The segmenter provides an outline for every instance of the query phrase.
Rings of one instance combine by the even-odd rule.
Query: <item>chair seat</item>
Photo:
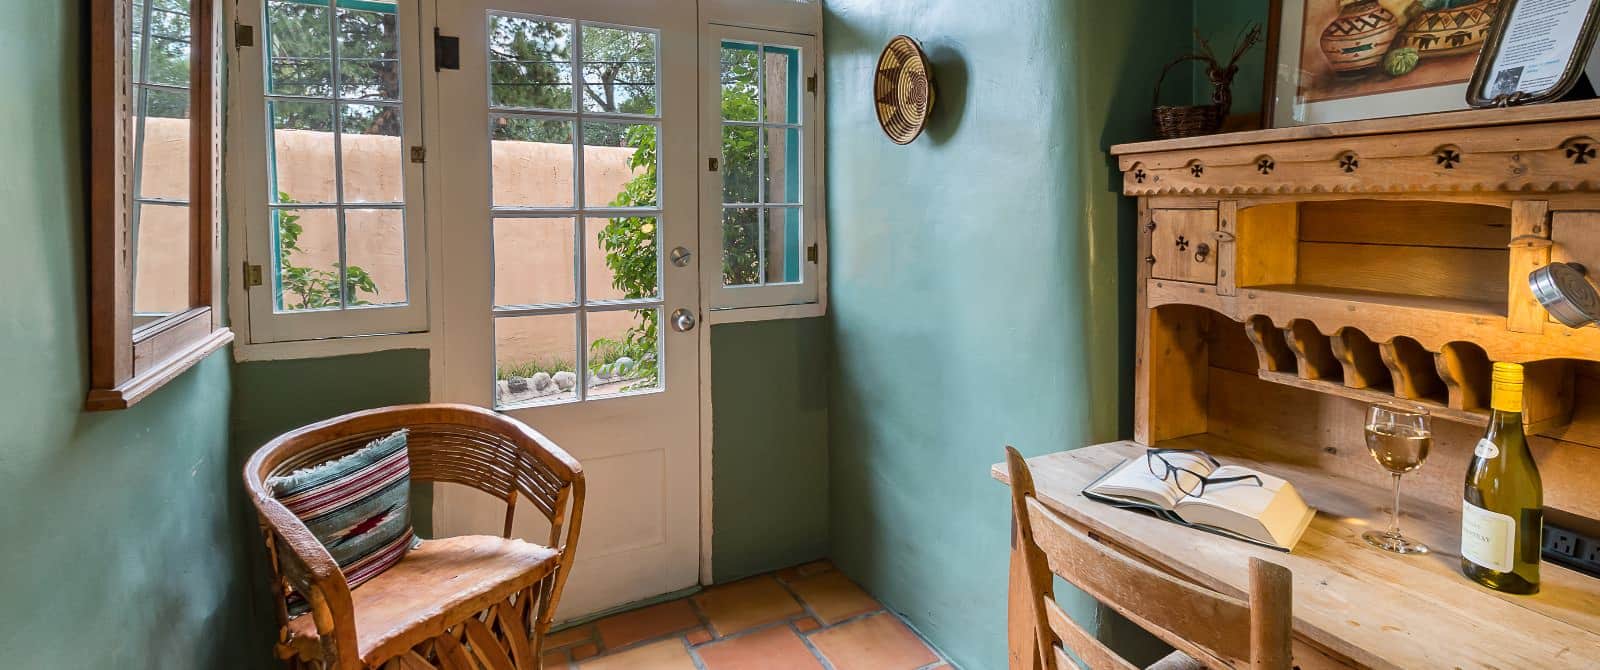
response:
[[[489,536],[461,536],[425,541],[390,569],[351,591],[359,658],[371,668],[440,633],[470,616],[541,580],[556,567],[557,550],[520,540]],[[318,635],[311,616],[303,615],[289,621],[290,646],[306,658],[319,656]]]

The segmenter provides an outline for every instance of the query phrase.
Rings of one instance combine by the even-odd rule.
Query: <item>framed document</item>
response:
[[[1600,0],[1503,0],[1502,19],[1494,28],[1476,66],[1467,93],[1467,102],[1476,107],[1484,107],[1554,101],[1569,92],[1587,69],[1593,74],[1599,74],[1591,57],[1600,20]]]

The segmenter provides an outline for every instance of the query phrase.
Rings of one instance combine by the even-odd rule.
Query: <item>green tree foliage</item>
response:
[[[190,83],[191,33],[189,0],[135,0],[132,7],[133,43],[132,60],[136,81],[187,88]],[[146,94],[142,110],[147,117],[185,119],[190,117],[188,96],[183,93],[161,90],[151,90]]]
[[[725,285],[761,284],[759,248],[759,216],[757,208],[732,208],[723,210],[723,281]],[[722,96],[721,107],[723,119],[753,121],[759,119],[758,90],[758,58],[755,49],[723,48],[720,59]],[[754,129],[725,127],[722,140],[724,159],[722,167],[723,184],[752,185],[758,189],[758,140]],[[727,191],[749,190],[749,186],[724,188],[725,201],[755,202],[758,198],[756,192],[732,194]]]
[[[279,305],[288,310],[335,308],[341,305],[354,306],[372,304],[360,294],[376,295],[378,288],[371,274],[360,266],[351,265],[345,273],[344,290],[340,290],[339,262],[335,261],[328,269],[297,266],[293,261],[293,256],[304,251],[297,243],[304,231],[298,215],[289,210],[278,210],[275,214],[277,223],[279,278]],[[280,193],[280,200],[285,203],[296,202],[288,193]]]

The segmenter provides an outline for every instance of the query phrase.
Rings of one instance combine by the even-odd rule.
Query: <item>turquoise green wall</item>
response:
[[[906,618],[964,669],[1003,668],[1009,508],[1006,489],[988,476],[1008,443],[1031,455],[1117,438],[1130,427],[1133,205],[1117,195],[1120,177],[1104,150],[1112,143],[1149,137],[1150,89],[1162,65],[1190,43],[1189,4],[1175,15],[1166,0],[1040,2],[1024,0],[831,0],[825,4],[828,93],[828,166],[832,355],[829,377],[831,555],[842,569]],[[872,113],[872,68],[883,43],[899,32],[920,38],[933,63],[938,99],[929,132],[908,147],[895,146],[882,136]],[[1099,616],[1081,597],[1065,599],[1077,617]],[[1121,643],[1120,628],[1102,634]]]
[[[234,514],[238,478],[229,450],[230,369],[227,352],[217,353],[130,410],[100,413],[80,412],[87,386],[85,151],[86,27],[83,2],[10,2],[0,29],[0,197],[0,307],[0,539],[0,649],[9,668],[240,668],[242,658],[263,656],[271,639],[258,636],[245,601],[243,530]]]
[[[719,583],[824,557],[828,549],[826,344],[828,339],[827,322],[821,318],[720,325],[711,328],[713,410],[713,577]]]

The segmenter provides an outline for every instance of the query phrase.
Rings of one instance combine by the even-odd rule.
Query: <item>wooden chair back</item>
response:
[[[1250,591],[1248,603],[1174,578],[1091,536],[1037,500],[1032,475],[1020,453],[1007,446],[1014,525],[1013,550],[1020,561],[1035,634],[1035,661],[1048,670],[1067,670],[1077,667],[1065,653],[1068,649],[1092,669],[1130,670],[1135,667],[1067,616],[1054,599],[1051,575],[1056,574],[1206,667],[1221,669],[1246,666],[1258,670],[1285,670],[1290,667],[1292,575],[1287,568],[1256,558],[1250,560]]]
[[[322,421],[279,436],[255,452],[244,467],[246,490],[259,513],[267,545],[275,594],[287,584],[306,597],[325,646],[349,650],[356,649],[349,587],[331,556],[299,520],[271,495],[266,480],[338,458],[400,429],[408,429],[407,447],[413,481],[455,483],[481,491],[506,502],[502,536],[510,538],[518,500],[528,500],[551,525],[547,545],[561,552],[556,569],[539,594],[538,634],[548,630],[570,569],[581,524],[585,482],[580,464],[546,437],[517,420],[480,407],[461,404],[415,404],[360,411]],[[289,618],[282,598],[276,603],[280,626]]]

